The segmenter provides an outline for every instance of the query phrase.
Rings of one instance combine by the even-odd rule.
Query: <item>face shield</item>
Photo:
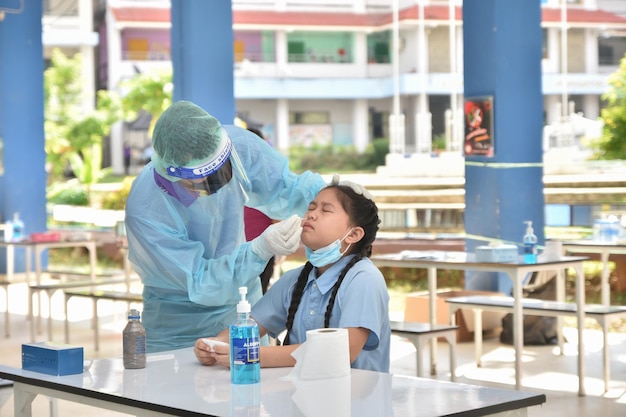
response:
[[[231,139],[223,128],[220,128],[220,140],[217,149],[209,158],[202,161],[193,161],[189,164],[184,166],[178,166],[170,165],[166,167],[167,175],[176,179],[180,185],[193,192],[197,192],[203,195],[209,195],[214,194],[231,181],[233,177],[233,170],[236,170],[237,178],[241,181],[248,181],[240,162],[233,148]]]

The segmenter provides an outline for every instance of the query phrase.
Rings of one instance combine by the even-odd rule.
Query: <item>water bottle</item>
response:
[[[19,242],[23,240],[24,238],[24,224],[19,217],[19,212],[15,212],[13,217],[12,226],[12,240],[15,242]]]
[[[135,309],[131,309],[128,316],[128,322],[123,331],[123,361],[125,369],[136,369],[145,368],[146,364],[146,331],[140,320],[140,315],[139,311]]]
[[[254,384],[260,382],[260,359],[259,355],[260,341],[260,334],[258,325],[250,316],[251,305],[246,299],[247,287],[240,287],[239,291],[241,298],[237,306],[237,318],[230,327],[229,331],[230,343],[230,360],[231,380],[232,384]]]

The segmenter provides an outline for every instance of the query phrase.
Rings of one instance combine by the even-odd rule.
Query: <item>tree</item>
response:
[[[123,83],[122,88],[127,92],[122,99],[122,104],[125,120],[133,120],[137,118],[138,113],[142,110],[150,114],[152,117],[148,134],[151,136],[155,122],[158,118],[172,103],[172,94],[173,88],[172,79],[172,75],[170,71],[165,72],[141,73]]]
[[[603,98],[607,103],[606,107],[601,111],[601,118],[604,122],[602,137],[593,145],[596,160],[597,159],[613,160],[620,159],[626,159],[626,55],[621,59],[619,69],[609,77],[609,85],[611,86],[608,92],[603,95]]]
[[[56,48],[52,53],[52,65],[44,72],[44,104],[46,141],[45,145],[51,181],[64,180],[64,172],[69,167],[80,183],[86,187],[89,202],[91,186],[109,171],[102,169],[102,146],[103,138],[109,135],[111,125],[121,118],[121,101],[116,94],[106,91],[97,92],[96,110],[88,114],[84,114],[82,104],[82,86],[80,72],[82,62],[80,54],[76,54],[73,58],[69,58]]]

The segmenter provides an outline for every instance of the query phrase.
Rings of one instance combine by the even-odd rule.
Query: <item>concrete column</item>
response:
[[[499,0],[465,0],[463,5],[465,54],[464,69],[465,97],[493,96],[495,156],[491,158],[477,155],[467,156],[465,161],[466,195],[465,223],[466,233],[466,248],[470,251],[495,239],[519,245],[521,252],[521,242],[525,229],[524,220],[531,220],[540,245],[544,245],[544,210],[542,144],[543,108],[541,82],[541,52],[542,38],[540,1],[508,0],[504,8]],[[468,289],[495,290],[510,293],[512,286],[511,279],[501,274],[467,273],[465,282]],[[477,48],[468,49],[472,45],[481,45]]]
[[[370,140],[368,133],[368,125],[369,127],[368,118],[369,117],[368,110],[368,101],[365,99],[357,99],[353,101],[353,115],[352,120],[353,142],[358,152],[364,152],[369,144]]]
[[[278,149],[283,151],[287,151],[289,147],[289,108],[287,99],[281,98],[276,101],[277,108],[276,111],[276,127],[275,131],[276,137],[276,144]]]
[[[585,118],[595,120],[599,117],[600,113],[600,96],[588,94],[583,96],[583,113]]]
[[[1,143],[0,176],[0,215],[3,222],[12,218],[14,212],[18,212],[25,225],[25,235],[46,230],[46,182],[44,142],[43,79],[42,12],[42,2],[36,1],[25,2],[21,11],[7,11],[0,25],[0,139]],[[17,249],[14,269],[18,272],[24,271],[24,252]],[[0,251],[0,270],[6,273],[6,251]]]
[[[192,101],[214,116],[224,124],[232,124],[235,116],[234,83],[233,62],[234,64],[232,17],[232,1],[193,1],[171,0],[171,44],[173,71],[173,101],[186,100]]]

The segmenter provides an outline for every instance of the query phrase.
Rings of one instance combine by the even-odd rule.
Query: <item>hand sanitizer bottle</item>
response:
[[[524,221],[527,225],[525,234],[523,238],[524,250],[524,254],[523,258],[525,264],[535,264],[537,261],[537,243],[538,239],[534,232],[532,225],[532,221]]]
[[[229,332],[230,340],[230,362],[231,380],[232,384],[254,384],[260,382],[260,359],[259,355],[260,339],[259,328],[257,324],[250,316],[251,309],[250,304],[246,299],[247,287],[240,287],[239,291],[241,298],[237,306],[237,318],[234,323],[230,326]]]
[[[24,238],[24,224],[20,218],[18,212],[15,212],[13,217],[12,226],[12,240],[15,242],[19,242],[23,240]]]

